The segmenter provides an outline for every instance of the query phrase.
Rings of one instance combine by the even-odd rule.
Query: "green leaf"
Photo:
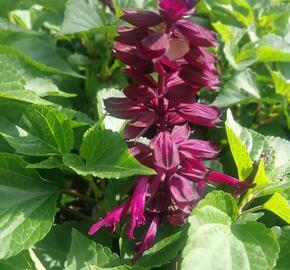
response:
[[[227,126],[230,127],[237,137],[239,138],[246,148],[247,151],[250,155],[253,162],[257,164],[260,160],[263,155],[267,156],[266,173],[270,173],[274,169],[276,165],[275,158],[275,150],[270,144],[268,138],[252,130],[243,127],[238,124],[234,119],[232,114],[229,109],[227,112]]]
[[[264,36],[263,39],[258,43],[260,44],[257,50],[257,61],[260,62],[289,62],[290,60],[290,44],[282,37],[277,35],[271,34]]]
[[[247,69],[240,72],[236,72],[233,76],[223,87],[220,94],[218,95],[213,104],[219,107],[227,107],[240,102],[244,102],[248,100],[258,99],[261,97],[260,92],[257,86],[257,78],[255,73],[251,69]]]
[[[97,105],[98,109],[99,119],[103,119],[105,116],[105,118],[102,124],[103,124],[105,129],[109,129],[115,132],[119,132],[123,129],[125,122],[125,120],[116,118],[108,115],[105,109],[104,102],[105,99],[113,97],[124,97],[124,95],[122,91],[113,88],[109,89],[103,89],[97,92],[97,100],[98,104]]]
[[[57,53],[54,48],[49,47],[44,41],[40,40],[34,40],[34,38],[29,38],[18,41],[13,45],[16,47],[12,47],[5,45],[0,45],[0,55],[17,57],[26,63],[34,67],[40,71],[45,72],[56,74],[73,76],[74,77],[82,78],[82,76],[72,70],[69,66]],[[39,52],[36,55],[35,52]]]
[[[0,107],[3,116],[0,116],[0,133],[11,146],[19,153],[27,155],[37,156],[56,155],[68,153],[72,149],[73,143],[73,132],[70,124],[70,120],[65,118],[61,113],[49,107],[37,106],[32,105],[30,106],[15,106],[8,105],[10,110],[6,111],[6,107],[2,108]],[[14,117],[18,110],[19,116]],[[11,111],[15,112],[11,115]]]
[[[289,226],[287,227],[283,227],[282,229],[282,233],[279,239],[280,248],[280,252],[276,267],[275,269],[280,270],[290,270],[289,266],[290,248],[289,250],[290,242],[290,228]]]
[[[164,224],[159,233],[153,247],[146,251],[142,256],[137,262],[137,265],[147,268],[151,268],[160,267],[166,264],[171,260],[177,256],[179,251],[183,248],[186,241],[186,230],[185,226],[181,228],[174,229],[168,224]]]
[[[289,224],[290,224],[290,206],[288,202],[281,194],[277,193],[276,193],[263,205],[264,209],[268,210],[274,213],[284,220]]]
[[[54,186],[40,177],[35,170],[26,169],[27,163],[23,161],[20,157],[10,154],[0,153],[0,238],[1,244],[0,255],[0,259],[4,259],[13,256],[30,247],[45,236],[51,228],[57,208],[56,207],[58,196]]]
[[[95,126],[88,130],[84,136],[80,151],[80,156],[69,154],[64,157],[64,163],[79,174],[85,176],[91,175],[102,178],[123,178],[134,175],[149,175],[154,174],[154,171],[141,165],[138,161],[131,156],[125,143],[120,135],[109,130],[102,130],[98,122]]]
[[[67,260],[65,270],[79,270],[108,269],[119,266],[121,262],[117,254],[112,253],[109,248],[100,245],[90,240],[84,236],[79,232],[73,228],[72,233],[72,240],[69,253],[67,256]]]
[[[95,4],[95,2],[90,0],[86,1],[82,0],[83,1],[75,0],[69,0],[66,5],[65,15],[62,27],[62,34],[70,34],[89,31],[95,29],[99,27],[104,26],[102,19],[100,16],[101,9]]]
[[[239,179],[244,180],[251,174],[253,168],[252,164],[252,160],[251,157],[248,152],[247,149],[240,138],[236,135],[234,131],[231,127],[229,121],[227,121],[226,124],[226,130],[230,148],[238,170]]]
[[[0,68],[1,72],[0,77],[0,98],[16,100],[37,104],[49,105],[51,103],[47,101],[40,98],[33,92],[29,90],[25,89],[24,85],[25,83],[23,77],[19,74],[17,69],[7,63],[1,62],[0,63]]]
[[[211,191],[204,199],[200,201],[197,207],[198,209],[207,206],[211,206],[225,213],[233,219],[235,219],[237,215],[238,209],[237,204],[234,198],[229,194],[222,191]]]
[[[37,270],[33,261],[28,250],[26,250],[15,256],[5,260],[0,260],[0,269],[7,270],[21,270],[19,269],[28,270]]]
[[[253,269],[257,270],[272,269],[275,265],[279,251],[279,247],[277,241],[273,232],[262,224],[254,221],[250,221],[243,223],[234,223],[231,217],[214,205],[203,203],[203,205],[194,210],[193,214],[189,219],[189,223],[188,238],[185,249],[183,250],[182,257],[181,269],[185,270],[190,269],[194,266],[194,270],[205,269],[229,269],[249,270]],[[228,200],[226,194],[224,200]],[[219,200],[223,199],[219,196]]]
[[[275,88],[276,93],[281,95],[287,97],[290,102],[290,81],[283,77],[283,76],[280,72],[272,71],[271,70],[271,74],[274,82]]]

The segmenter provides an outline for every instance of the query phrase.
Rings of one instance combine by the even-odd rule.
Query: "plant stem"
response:
[[[260,206],[254,207],[250,209],[244,211],[239,214],[242,215],[246,214],[251,213],[265,209],[264,208],[264,206],[262,205]]]
[[[165,109],[164,100],[165,82],[165,75],[161,73],[159,73],[158,82],[158,91],[159,97],[158,101],[159,117],[160,129],[161,131],[165,131],[166,128],[165,123]]]
[[[66,206],[61,205],[60,208],[61,209],[66,212],[71,213],[69,214],[73,215],[78,218],[89,222],[91,223],[95,222],[95,220],[82,213],[76,211]]]
[[[88,196],[81,194],[74,190],[61,190],[61,192],[62,192],[69,195],[73,196],[83,201],[85,201],[91,203],[96,203],[97,201],[97,200]]]

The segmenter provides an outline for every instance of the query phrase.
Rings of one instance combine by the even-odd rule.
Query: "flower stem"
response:
[[[161,131],[165,131],[166,127],[165,122],[165,108],[164,101],[165,83],[165,75],[161,73],[159,73],[158,82],[158,91],[159,97],[158,101],[159,119],[160,129]]]
[[[254,207],[250,209],[244,211],[239,214],[242,215],[246,214],[251,213],[265,209],[264,208],[264,206],[262,205],[260,206]]]

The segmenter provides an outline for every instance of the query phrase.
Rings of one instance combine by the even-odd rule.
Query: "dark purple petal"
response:
[[[183,158],[192,159],[208,160],[215,159],[217,158],[219,153],[221,149],[220,146],[214,143],[208,141],[193,139],[185,141],[184,141],[178,144],[178,149],[179,153]]]
[[[193,87],[198,88],[205,88],[216,89],[219,84],[219,81],[218,74],[214,67],[208,68],[201,70],[194,68],[190,65],[182,65],[181,72],[180,70],[179,76],[185,81]]]
[[[128,67],[124,69],[128,76],[138,83],[144,85],[145,85],[153,89],[155,89],[157,86],[157,82],[149,75],[141,73],[135,69],[130,67]]]
[[[151,126],[155,121],[155,112],[149,111],[147,112],[142,114],[135,118],[129,122],[127,124],[124,131],[124,137],[127,139],[133,139],[143,135]]]
[[[141,58],[138,54],[137,49],[133,48],[130,46],[115,42],[115,49],[114,56],[119,60],[126,65],[132,66],[140,72],[149,73],[153,71],[153,67],[152,63],[146,60]]]
[[[215,33],[206,29],[199,25],[186,20],[181,20],[183,21],[178,21],[175,26],[178,31],[191,43],[195,46],[204,47],[216,47],[217,45],[216,37]]]
[[[145,27],[145,28],[154,26],[159,24],[163,21],[162,20],[161,16],[153,12],[149,11],[141,11],[133,9],[125,9],[123,10],[124,14],[121,18],[123,20],[135,26],[140,27]]]
[[[167,112],[165,116],[165,122],[168,123],[166,124],[170,126],[179,125],[185,123],[185,119],[176,112]]]
[[[185,178],[179,175],[175,174],[170,178],[169,185],[169,190],[173,199],[176,203],[176,204],[181,207],[182,203],[186,203],[194,201],[199,199],[199,197],[193,186],[192,182],[189,181]]]
[[[102,219],[98,222],[91,226],[90,230],[89,231],[89,235],[93,235],[95,233],[101,228],[104,226],[109,227],[111,227],[114,232],[116,224],[120,222],[121,218],[125,216],[130,206],[130,199],[108,213],[105,218]]]
[[[194,68],[202,70],[207,68],[213,66],[216,60],[214,56],[208,52],[203,48],[199,47],[191,46],[191,48],[187,55],[184,56],[184,59]]]
[[[194,11],[193,7],[196,5],[199,0],[173,0],[175,1],[169,0],[159,0],[159,11],[162,16],[167,20],[173,22],[179,19],[183,16],[192,14]]]
[[[149,102],[151,99],[156,98],[157,98],[157,96],[156,92],[152,89],[144,85],[139,85],[133,84],[124,89],[124,93],[128,98],[139,101],[145,103]]]
[[[144,144],[137,142],[128,142],[128,146],[131,154],[133,156],[142,164],[148,167],[153,167],[153,164],[152,151],[150,147]]]
[[[171,133],[171,135],[174,141],[177,145],[184,141],[185,141],[189,138],[191,131],[191,130],[188,124],[186,123],[187,124],[176,126],[174,127]]]
[[[115,40],[120,43],[127,44],[127,45],[136,46],[144,37],[148,35],[149,32],[148,29],[142,28],[132,28],[124,26],[116,28],[119,35]]]
[[[133,117],[135,117],[141,113],[143,113],[147,111],[147,110],[140,102],[129,100],[131,99],[123,98],[109,98],[105,100],[104,101],[105,107],[106,109],[112,116],[123,119],[130,119]]]
[[[157,166],[167,172],[170,172],[175,171],[179,164],[179,156],[176,144],[174,142],[169,132],[165,131],[166,132],[161,132],[151,141],[151,145],[152,149],[154,152],[155,161]]]
[[[166,215],[167,219],[173,227],[182,226],[185,222],[188,216],[188,213],[184,213],[184,212],[180,210],[175,210],[177,211],[170,212]]]
[[[197,91],[198,90],[191,87],[187,84],[183,83],[179,83],[171,86],[166,89],[167,90],[165,96],[173,105],[177,103],[193,103],[195,100],[195,98]]]
[[[217,124],[221,122],[219,118],[220,114],[221,116],[221,110],[216,107],[198,103],[193,103],[195,104],[181,104],[176,107],[176,110],[180,116],[181,116],[186,120],[192,123],[203,126],[213,127]]]
[[[130,213],[131,217],[131,221],[128,230],[128,237],[132,239],[134,238],[134,231],[135,227],[137,227],[145,223],[144,211],[145,205],[145,201],[148,184],[148,176],[140,176],[142,177],[137,177],[137,184],[134,190],[131,200]]]
[[[155,32],[142,39],[141,43],[138,49],[139,56],[145,59],[150,59],[148,60],[159,58],[166,54],[169,48],[169,42],[168,35],[164,33],[156,32]]]
[[[204,181],[208,173],[208,171],[205,167],[200,161],[196,160],[188,160],[184,159],[186,160],[182,160],[182,167],[178,169],[178,174],[182,176],[191,181],[198,183],[201,181]]]
[[[134,255],[134,260],[136,260],[141,257],[142,254],[147,250],[153,246],[156,235],[159,222],[159,215],[157,214],[156,213],[153,217],[152,221],[148,230],[142,242],[137,245],[137,251],[135,257]]]

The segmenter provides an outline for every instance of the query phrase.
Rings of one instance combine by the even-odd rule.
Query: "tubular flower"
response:
[[[156,175],[150,176],[140,176],[136,178],[136,184],[126,201],[91,227],[90,234],[94,233],[102,227],[107,226],[114,229],[123,217],[129,217],[128,238],[134,238],[134,229],[150,222],[148,230],[141,242],[136,245],[136,260],[140,257],[142,253],[153,245],[159,223],[166,219],[174,226],[183,225],[192,209],[203,195],[206,187],[211,182],[232,186],[235,194],[247,190],[249,183],[241,182],[235,178],[212,170],[204,165],[202,161],[216,159],[220,151],[220,146],[212,142],[198,139],[190,139],[191,131],[189,124],[215,128],[220,122],[221,110],[214,106],[198,103],[196,94],[202,88],[214,89],[219,85],[218,74],[215,65],[215,57],[209,52],[208,48],[217,46],[216,38],[214,33],[185,19],[194,13],[197,0],[179,0],[175,1],[159,0],[159,14],[150,11],[124,10],[123,20],[131,25],[117,28],[119,35],[116,39],[114,56],[126,65],[125,71],[134,82],[123,90],[125,98],[110,98],[105,101],[105,107],[112,116],[128,120],[124,133],[132,155],[144,165],[152,168],[156,171]],[[149,145],[136,142],[138,137],[147,135],[151,134]],[[153,71],[158,74],[157,82],[152,75]]]

